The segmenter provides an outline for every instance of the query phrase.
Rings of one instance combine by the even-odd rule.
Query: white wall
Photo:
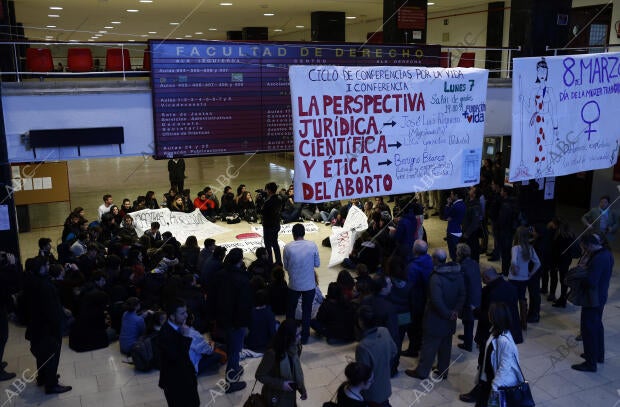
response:
[[[32,151],[27,151],[20,136],[30,130],[123,126],[125,142],[122,146],[123,156],[149,155],[153,154],[153,123],[152,100],[150,91],[133,93],[113,93],[45,95],[25,95],[3,96],[2,101],[9,158],[10,162],[31,161],[35,158]],[[82,156],[78,157],[76,147],[37,149],[37,159],[48,160],[61,160],[85,158],[119,157],[118,145],[80,147]]]

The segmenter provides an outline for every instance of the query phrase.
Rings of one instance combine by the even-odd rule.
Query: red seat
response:
[[[88,72],[92,71],[93,67],[93,60],[91,50],[87,48],[68,48],[67,68],[68,72]]]
[[[451,65],[451,52],[441,52],[440,61],[440,67],[445,68],[449,68]]]
[[[466,52],[462,53],[459,60],[458,67],[469,68],[473,68],[475,64],[475,52]]]
[[[128,49],[112,48],[107,50],[106,55],[106,71],[130,71],[131,67],[130,54]]]
[[[54,67],[51,51],[49,49],[37,48],[28,48],[26,52],[26,61],[27,71],[32,72],[49,72],[53,71]]]
[[[151,69],[151,52],[148,48],[144,50],[143,57],[143,63],[142,70],[145,71],[150,71]]]

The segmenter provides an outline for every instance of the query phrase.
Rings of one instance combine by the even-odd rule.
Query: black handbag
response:
[[[499,387],[498,389],[503,395],[506,407],[534,407],[535,403],[531,391],[529,384],[525,379],[518,360],[515,355],[515,361],[520,371],[522,382],[514,386]]]

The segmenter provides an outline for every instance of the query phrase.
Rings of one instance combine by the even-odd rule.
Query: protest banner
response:
[[[218,242],[217,245],[226,248],[227,252],[234,248],[240,248],[245,253],[249,253],[254,254],[257,248],[264,247],[264,243],[263,238],[256,238],[252,239],[244,239],[235,241],[223,242],[222,243]],[[282,250],[285,244],[285,243],[278,239],[278,244]]]
[[[618,120],[620,116],[620,106],[618,102],[620,91],[620,53],[605,53],[550,57],[514,58],[511,163],[509,177],[511,182],[570,174],[590,170],[612,167],[616,163],[619,145]]]
[[[332,267],[341,263],[344,259],[348,257],[351,252],[356,239],[360,233],[367,229],[368,226],[366,214],[356,206],[352,206],[349,210],[343,227],[332,226],[332,233],[329,238],[332,250],[328,267]]]
[[[205,239],[228,231],[229,229],[219,226],[207,220],[198,209],[191,213],[177,212],[173,212],[166,208],[153,210],[147,209],[130,213],[134,221],[134,225],[138,236],[142,236],[145,230],[150,229],[151,223],[156,221],[160,223],[160,233],[170,231],[177,240],[182,243],[191,235],[196,236],[199,245],[202,246]]]
[[[279,235],[292,235],[292,227],[297,223],[289,223],[283,224],[280,228]],[[318,226],[312,222],[302,222],[306,233],[317,233],[319,230]],[[263,229],[261,225],[251,225],[251,231],[260,234],[262,237],[263,233]]]
[[[372,67],[332,66],[290,66],[289,71],[293,117],[295,168],[295,202],[319,202],[371,196],[406,193],[435,189],[445,189],[478,184],[485,120],[488,71],[481,69],[377,66]]]

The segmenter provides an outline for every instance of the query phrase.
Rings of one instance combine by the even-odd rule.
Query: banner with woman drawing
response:
[[[620,138],[618,122],[620,118],[620,53],[605,53],[567,56],[524,58],[514,59],[513,82],[513,108],[511,160],[509,178],[511,182],[543,177],[559,176],[589,170],[611,167],[616,163]]]

